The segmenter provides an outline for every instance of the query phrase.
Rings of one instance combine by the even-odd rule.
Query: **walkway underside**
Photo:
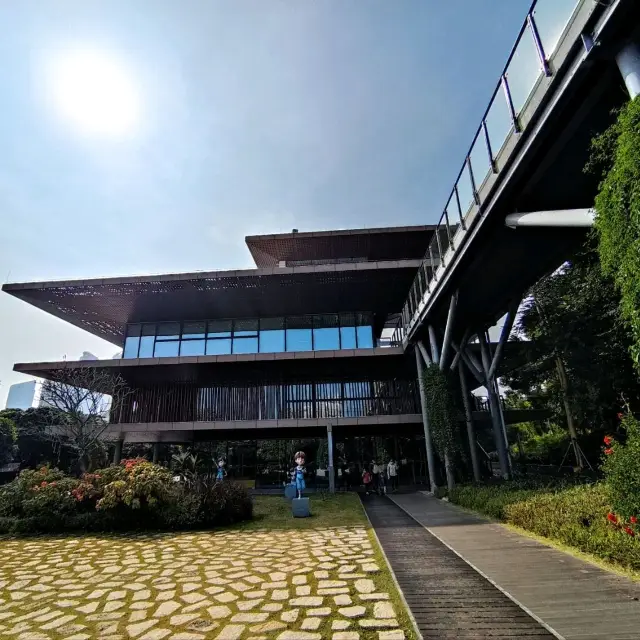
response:
[[[365,508],[424,639],[459,638],[491,638],[500,639],[525,638],[529,640],[554,637],[547,630],[388,499],[370,495],[363,500]]]

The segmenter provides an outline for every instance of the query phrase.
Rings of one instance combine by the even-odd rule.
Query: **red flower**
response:
[[[604,437],[604,442],[608,447],[613,442],[613,438],[612,437],[607,435],[607,436]]]
[[[611,522],[615,524],[617,524],[617,517],[614,513],[610,512],[607,515],[607,519]]]
[[[626,526],[628,527],[624,527],[624,530],[628,535],[633,536],[636,534],[634,532],[630,527]]]
[[[635,524],[639,521],[638,520],[636,516],[631,516],[630,518],[630,522],[634,524]]]
[[[620,420],[622,420],[624,418],[624,414],[621,412],[617,414],[617,418]]]
[[[45,481],[43,481],[40,486],[42,487],[46,487],[48,483]]]
[[[611,448],[606,448],[604,451],[605,455],[610,455],[615,451]]]

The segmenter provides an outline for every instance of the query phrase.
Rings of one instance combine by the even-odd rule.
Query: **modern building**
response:
[[[39,385],[37,380],[30,380],[20,383],[14,383],[9,389],[6,404],[6,409],[16,409],[25,410],[37,406],[39,393]]]
[[[426,477],[423,419],[415,356],[401,343],[400,316],[408,290],[419,269],[431,268],[423,259],[434,232],[431,226],[403,227],[254,236],[245,239],[255,262],[255,269],[5,285],[4,291],[109,341],[123,350],[121,359],[16,364],[14,370],[46,378],[61,367],[98,367],[123,376],[131,391],[117,411],[112,410],[108,435],[117,442],[116,457],[123,443],[174,443],[208,445],[211,456],[226,455],[231,474],[255,480],[259,486],[282,484],[296,448],[305,448],[316,477],[329,482],[333,457],[338,477],[346,482],[348,468],[359,476],[359,467],[375,458],[394,457],[403,462],[403,474],[412,482]],[[482,421],[487,414],[480,406],[476,416]]]

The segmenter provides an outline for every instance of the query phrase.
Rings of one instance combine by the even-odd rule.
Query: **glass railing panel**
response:
[[[533,37],[529,29],[525,28],[515,49],[507,70],[506,75],[514,107],[516,113],[520,112],[525,104],[533,87],[541,74],[541,63],[535,45]]]
[[[491,165],[485,139],[484,132],[481,130],[475,141],[470,154],[471,165],[476,186],[478,190],[491,170]]]
[[[494,157],[496,157],[513,127],[513,123],[509,111],[507,102],[501,85],[495,94],[485,119],[489,138]]]
[[[575,10],[579,3],[577,0],[538,0],[534,12],[534,17],[537,27],[547,59],[552,55],[556,48],[562,34]]]
[[[462,173],[457,183],[457,188],[463,217],[465,217],[474,202],[474,197],[472,185],[467,163],[465,162]]]

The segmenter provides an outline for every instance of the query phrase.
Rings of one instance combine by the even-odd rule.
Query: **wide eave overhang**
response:
[[[122,346],[126,323],[133,322],[255,317],[358,311],[372,312],[383,316],[400,310],[420,262],[416,260],[332,264],[311,266],[261,268],[248,270],[201,272],[132,277],[5,284],[2,290],[51,314],[117,345]]]
[[[432,225],[405,226],[363,229],[338,230],[246,236],[245,240],[258,268],[276,267],[283,262],[289,264],[332,262],[381,261],[405,259],[419,259],[424,257],[436,227]]]

